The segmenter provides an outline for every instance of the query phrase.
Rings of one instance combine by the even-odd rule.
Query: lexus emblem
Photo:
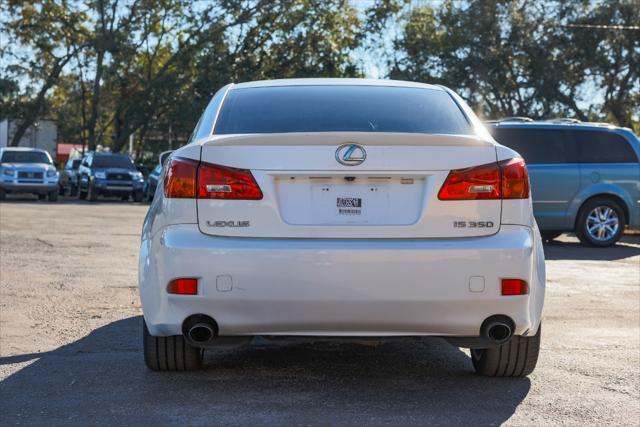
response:
[[[366,152],[363,146],[353,143],[346,143],[339,146],[336,151],[335,156],[336,160],[341,164],[347,166],[355,166],[359,165],[365,161],[366,157]]]

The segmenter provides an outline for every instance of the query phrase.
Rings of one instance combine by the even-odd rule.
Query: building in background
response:
[[[27,130],[21,139],[18,145],[20,147],[28,147],[44,149],[55,159],[56,155],[57,126],[55,122],[51,120],[46,120],[42,119],[37,121],[31,126]],[[0,122],[0,147],[9,146],[20,120],[14,119],[5,119]]]

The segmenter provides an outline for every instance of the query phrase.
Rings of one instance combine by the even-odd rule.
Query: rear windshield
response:
[[[92,162],[92,167],[99,168],[121,168],[134,170],[135,166],[130,158],[126,156],[117,156],[95,156]]]
[[[52,163],[50,157],[46,153],[39,151],[5,151],[2,156],[1,163],[43,163],[50,164]]]
[[[388,132],[442,134],[472,134],[472,128],[458,106],[446,92],[435,89],[375,86],[318,85],[314,86],[289,86],[234,89],[227,94],[214,133],[219,134],[244,134],[267,133],[350,131],[361,132]]]

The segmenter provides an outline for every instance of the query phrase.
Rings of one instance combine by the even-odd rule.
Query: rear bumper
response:
[[[489,237],[453,239],[387,240],[258,239],[213,237],[202,234],[195,223],[167,227],[141,243],[139,281],[144,315],[151,334],[158,336],[180,334],[183,320],[191,314],[207,314],[217,321],[221,335],[297,335],[364,336],[421,335],[452,336],[478,336],[481,323],[492,314],[503,314],[513,318],[518,336],[536,333],[544,298],[544,255],[537,231],[525,226],[503,225],[498,233]],[[195,296],[168,295],[166,291],[167,282],[178,277],[199,277],[199,294]],[[521,278],[530,283],[530,294],[523,296],[500,296],[500,278]]]
[[[0,182],[0,187],[7,192],[14,193],[30,193],[45,194],[54,191],[58,190],[58,182],[48,183],[22,183],[4,182]]]

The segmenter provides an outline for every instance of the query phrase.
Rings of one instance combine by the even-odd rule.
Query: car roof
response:
[[[339,78],[297,78],[295,79],[280,79],[256,81],[233,84],[231,89],[238,89],[264,87],[299,86],[319,86],[323,85],[342,86],[371,86],[415,88],[445,90],[440,86],[423,83],[396,80],[382,79]]]
[[[500,121],[490,121],[486,122],[487,126],[506,128],[527,128],[550,129],[552,128],[559,129],[596,130],[630,130],[630,129],[607,123],[570,121],[565,122],[559,121],[521,121],[520,119],[511,121],[508,119]]]

